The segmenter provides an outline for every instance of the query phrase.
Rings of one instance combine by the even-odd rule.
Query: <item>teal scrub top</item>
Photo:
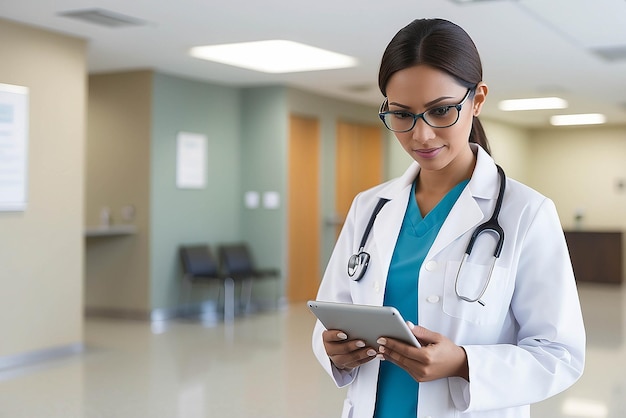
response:
[[[415,198],[415,181],[411,189],[411,194],[389,268],[384,298],[384,305],[396,307],[405,320],[418,324],[417,312],[419,271],[425,258],[448,214],[469,181],[466,180],[456,185],[423,219]],[[389,361],[382,361],[380,365],[375,413],[374,418],[413,418],[417,416],[418,383],[406,371]]]

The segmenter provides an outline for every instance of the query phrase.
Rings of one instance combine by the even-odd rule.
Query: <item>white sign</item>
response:
[[[207,179],[207,147],[208,140],[206,135],[184,132],[179,132],[177,138],[176,185],[180,188],[201,189],[206,187]]]
[[[28,134],[28,87],[0,84],[0,211],[24,211],[27,204],[27,174]]]

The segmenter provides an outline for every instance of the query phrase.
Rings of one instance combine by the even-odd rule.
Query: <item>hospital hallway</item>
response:
[[[310,336],[314,320],[303,302],[278,311],[238,316],[231,326],[214,319],[179,319],[163,322],[94,318],[87,318],[85,324],[85,351],[25,367],[0,370],[0,417],[5,418],[148,418],[256,417],[261,418],[297,417],[302,418],[339,417],[344,391],[336,388],[315,360],[310,347]],[[587,364],[583,377],[569,390],[532,407],[532,418],[626,418],[626,287],[581,283],[579,288],[588,337]]]

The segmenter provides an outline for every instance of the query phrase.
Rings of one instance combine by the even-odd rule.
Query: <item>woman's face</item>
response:
[[[475,93],[464,102],[457,122],[448,128],[434,128],[425,123],[423,119],[418,119],[413,129],[409,131],[395,134],[402,146],[413,159],[418,162],[423,170],[437,171],[447,169],[465,170],[475,161],[469,145],[469,139],[473,118],[479,114],[487,92],[487,86],[480,82]],[[406,111],[417,114],[442,106],[460,104],[468,90],[456,82],[453,77],[442,71],[426,65],[417,65],[394,73],[387,83],[386,90],[390,111]]]

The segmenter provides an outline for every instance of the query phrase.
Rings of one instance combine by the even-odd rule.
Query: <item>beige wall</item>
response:
[[[107,206],[111,211],[113,224],[134,224],[137,228],[137,234],[129,235],[88,238],[86,242],[85,275],[85,306],[88,312],[110,313],[145,316],[149,315],[150,303],[149,245],[150,235],[150,162],[151,158],[150,139],[153,75],[151,71],[139,71],[89,76],[87,161],[86,168],[85,217],[87,225],[100,225],[100,210]],[[123,220],[122,209],[131,205],[136,212],[133,220]]]
[[[527,163],[530,158],[530,152],[529,133],[527,130],[489,120],[481,120],[489,140],[492,154],[497,164],[501,165],[508,177],[515,179],[524,183],[528,182],[528,167]]]
[[[0,20],[0,83],[20,85],[29,87],[28,191],[28,205],[25,211],[12,213],[0,212],[0,328],[2,332],[0,358],[56,348],[82,343],[83,264],[83,182],[86,90],[85,43],[80,40]]]
[[[532,150],[532,157],[527,160],[530,185],[554,200],[565,228],[574,228],[574,216],[578,210],[582,210],[584,216],[582,225],[583,229],[626,230],[626,128],[622,127],[580,127],[531,131],[529,142]],[[625,184],[620,190],[617,185],[620,180]]]

